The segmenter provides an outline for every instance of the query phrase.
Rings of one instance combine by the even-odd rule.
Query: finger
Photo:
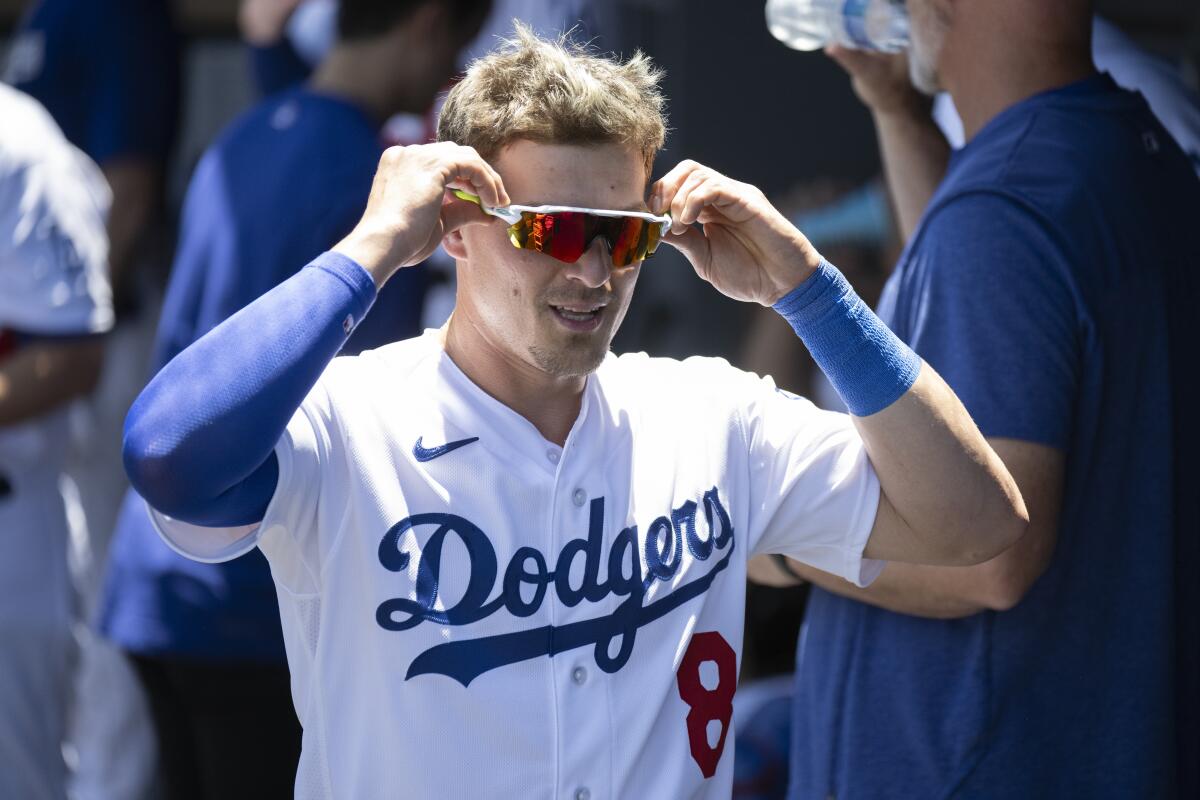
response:
[[[504,186],[503,180],[499,173],[486,161],[476,154],[472,147],[472,151],[486,172],[491,178],[496,190],[496,194],[497,206],[506,206],[511,204],[511,200]]]
[[[478,197],[482,204],[491,207],[506,205],[501,199],[502,195],[499,183],[485,172],[468,168],[464,166],[458,169],[445,184],[445,188],[463,190]]]
[[[709,263],[710,245],[707,238],[701,230],[686,226],[681,233],[671,232],[661,240],[683,253],[699,276],[706,279],[707,265]]]
[[[830,45],[824,50],[827,55],[853,77],[860,75],[877,63],[872,54],[836,45]]]
[[[406,267],[419,264],[427,259],[437,248],[440,244],[443,238],[443,226],[440,219],[431,229],[429,237],[419,251],[403,263],[401,266]]]
[[[674,195],[670,207],[672,222],[672,232],[680,233],[688,226],[695,221],[695,216],[689,218],[685,216],[685,210],[690,196],[697,188],[705,183],[709,177],[706,172],[696,171],[690,173]]]
[[[489,224],[497,218],[484,213],[477,204],[459,199],[447,191],[447,198],[444,202],[441,210],[442,236],[466,226],[474,224]]]
[[[829,45],[824,48],[825,54],[847,72],[852,72],[849,66],[846,62],[847,49],[837,45]]]
[[[654,213],[661,214],[666,209],[671,207],[676,193],[690,175],[705,168],[696,162],[684,159],[652,186],[649,205]]]
[[[688,193],[680,214],[680,220],[689,225],[700,220],[703,210],[709,207],[736,201],[732,191],[721,181],[709,179],[699,184]]]
[[[452,172],[445,186],[465,190],[477,195],[485,205],[492,207],[508,205],[508,196],[504,190],[501,178],[487,163],[472,152],[454,163],[451,168]]]
[[[504,186],[503,179],[493,166],[481,157],[474,148],[470,148],[470,151],[482,166],[486,172],[492,179],[497,191],[497,205],[504,206],[511,204],[511,200]]]

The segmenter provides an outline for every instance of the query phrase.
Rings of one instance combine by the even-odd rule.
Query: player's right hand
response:
[[[455,199],[446,189],[458,188],[479,196],[484,204],[494,207],[508,205],[510,201],[499,175],[473,148],[446,142],[389,148],[381,157],[364,214],[354,230],[333,249],[363,265],[380,287],[399,268],[420,263],[436,249],[446,234],[470,224],[487,224],[497,219],[483,213],[477,205]]]
[[[855,93],[874,114],[881,115],[908,113],[917,109],[928,115],[930,100],[922,95],[912,84],[909,75],[908,58],[905,53],[889,54],[872,52],[831,45],[824,52],[850,75]]]

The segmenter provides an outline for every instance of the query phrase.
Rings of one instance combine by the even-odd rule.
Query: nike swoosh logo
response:
[[[422,441],[423,437],[419,437],[413,448],[413,454],[417,461],[422,462],[430,461],[471,443],[478,441],[479,437],[474,437],[447,443],[436,447],[426,448],[422,446]]]

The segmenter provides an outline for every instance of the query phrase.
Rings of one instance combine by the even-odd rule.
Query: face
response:
[[[910,33],[911,41],[908,59],[911,83],[921,92],[932,96],[942,89],[938,66],[942,55],[949,26],[949,8],[940,0],[908,0],[907,7],[910,18]]]
[[[458,261],[458,293],[456,314],[478,331],[482,345],[555,377],[583,376],[596,369],[605,357],[613,337],[626,312],[641,264],[613,268],[607,243],[599,236],[575,264],[567,264],[540,253],[518,249],[509,242],[506,223],[494,217],[489,224],[461,228],[461,241],[447,239],[447,248]],[[492,161],[513,203],[532,206],[548,204],[623,210],[645,211],[646,169],[641,153],[618,144],[558,145],[519,140],[503,148]]]

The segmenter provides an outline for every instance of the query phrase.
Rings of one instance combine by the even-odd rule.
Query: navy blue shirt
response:
[[[381,150],[377,125],[357,108],[339,99],[299,89],[274,96],[234,122],[202,158],[192,179],[184,205],[179,243],[151,364],[154,371],[216,325],[294,273],[349,232],[364,209]],[[100,620],[102,632],[127,649],[139,653],[225,660],[283,661],[284,657],[275,591],[265,559],[256,550],[237,560],[219,565],[198,564],[172,552],[153,530],[141,498],[128,493],[115,533]],[[352,353],[417,334],[424,289],[423,270],[399,271],[382,290],[370,315],[360,324],[344,350]]]
[[[312,68],[296,51],[288,39],[285,38],[275,44],[262,46],[248,46],[248,53],[252,76],[260,95],[265,96],[294,87],[308,79],[312,72]]]
[[[56,120],[68,139],[100,165],[119,157],[143,157],[161,161],[167,158],[176,132],[179,106],[180,48],[167,0],[40,0],[31,6],[13,39],[5,79],[41,102]]]
[[[1197,329],[1187,318],[1200,306],[1200,185],[1182,153],[1137,95],[1119,89],[1104,75],[1027,99],[1001,113],[955,156],[880,301],[880,315],[952,385],[985,435],[1045,444],[1066,453],[1065,485],[1057,546],[1050,566],[1015,609],[943,622],[897,614],[818,590],[812,593],[798,651],[790,795],[795,798],[869,798],[1194,797],[1196,788],[1177,753],[1195,762],[1196,684],[1196,511],[1198,398],[1193,374],[1200,365]]]

